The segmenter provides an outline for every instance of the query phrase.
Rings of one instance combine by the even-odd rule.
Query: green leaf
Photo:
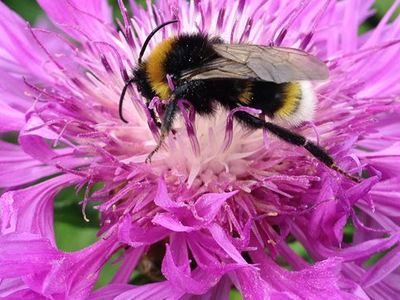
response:
[[[300,256],[304,258],[308,261],[311,262],[312,260],[311,258],[304,247],[299,241],[295,241],[295,242],[289,244],[290,248]]]
[[[18,145],[18,133],[14,132],[8,132],[0,135],[0,140],[13,144]]]
[[[235,290],[237,289],[232,289],[230,292],[230,294],[229,299],[232,300],[242,300],[243,298],[239,291]]]
[[[84,188],[77,194],[73,187],[69,187],[60,191],[57,195],[55,200],[54,209],[54,217],[56,222],[60,222],[65,223],[79,227],[84,228],[99,228],[99,215],[98,211],[93,208],[93,204],[89,203],[84,211],[89,222],[85,222],[82,212],[82,207],[79,203],[83,200],[84,196]]]
[[[374,7],[376,11],[376,15],[380,18],[382,18],[394,3],[394,0],[379,0],[374,3]],[[392,22],[400,13],[400,7],[398,7],[393,14],[390,19]]]
[[[121,261],[116,262],[116,261],[123,253],[124,252],[120,251],[113,255],[113,256],[104,266],[101,271],[100,274],[99,278],[96,283],[96,288],[99,288],[106,285],[111,282],[112,279],[118,270],[121,264]]]
[[[2,2],[15,11],[26,20],[30,22],[31,24],[35,22],[39,16],[43,14],[43,12],[39,5],[35,1],[29,0],[3,0]]]
[[[59,249],[64,251],[69,252],[80,250],[92,244],[97,241],[96,234],[98,230],[95,228],[84,228],[75,226],[67,223],[59,222],[55,222],[55,228],[56,242]]]

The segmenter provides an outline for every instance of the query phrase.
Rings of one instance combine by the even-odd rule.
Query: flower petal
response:
[[[118,270],[114,276],[112,280],[113,285],[114,284],[124,284],[128,282],[130,280],[132,273],[136,267],[144,251],[144,247],[140,247],[136,248],[130,249],[128,251],[124,253],[124,258]]]
[[[296,296],[293,298],[319,299],[323,299],[327,298],[332,299],[343,299],[344,294],[351,300],[351,295],[340,290],[338,284],[342,259],[333,257],[300,271],[295,272],[291,272],[279,266],[270,258],[266,257],[262,251],[258,250],[251,253],[251,255],[256,263],[260,264],[260,271],[263,278],[274,290],[282,292],[288,292]]]
[[[62,0],[58,1],[44,0],[38,0],[38,2],[55,24],[58,26],[71,36],[81,41],[86,41],[90,37],[94,36],[98,40],[105,40],[109,39],[108,32],[110,31],[112,22],[112,11],[110,6],[105,1],[89,0],[83,2],[76,0]]]
[[[214,220],[214,219],[227,199],[231,198],[234,195],[239,191],[234,191],[227,193],[208,193],[201,196],[196,202],[194,207],[195,209],[197,219],[198,217],[202,222],[201,226],[205,226]]]
[[[12,131],[19,131],[23,126],[25,122],[24,115],[20,112],[17,110],[12,108],[8,105],[6,103],[0,102],[0,133]],[[6,96],[3,92],[3,97]],[[5,79],[4,77],[3,80]]]
[[[176,232],[190,232],[195,230],[193,227],[184,225],[177,217],[171,214],[167,213],[158,213],[152,220],[152,222],[170,230]]]
[[[45,272],[36,272],[29,275],[24,280],[30,288],[49,298],[59,297],[67,299],[86,299],[93,288],[99,275],[101,268],[113,254],[119,246],[116,242],[115,236],[109,236],[105,239],[101,239],[94,244],[82,250],[76,252],[63,254],[63,259],[54,264],[51,269]]]
[[[260,274],[256,270],[252,270],[247,268],[248,269],[243,269],[237,270],[234,274],[230,274],[231,279],[236,287],[241,293],[245,299],[269,299],[271,295],[272,291],[271,287],[261,278]],[[290,299],[288,298],[280,298],[283,299]]]
[[[48,239],[55,246],[53,222],[53,202],[56,194],[64,187],[77,183],[81,178],[73,175],[63,175],[28,188],[4,193],[0,198],[0,206],[2,214],[0,221],[0,226],[1,234],[14,233],[24,233],[22,232],[37,234]]]
[[[77,157],[73,154],[75,149],[71,147],[67,147],[60,149],[55,149],[50,145],[49,141],[57,141],[60,135],[44,124],[44,121],[35,114],[29,114],[29,117],[24,127],[19,136],[19,142],[23,151],[39,162],[41,162],[49,168],[52,166],[53,169],[58,166],[68,169],[72,169],[82,165],[88,164],[89,160],[86,158]],[[59,168],[57,168],[58,172]]]
[[[44,165],[40,162],[34,159],[23,151],[20,146],[0,141],[0,187],[13,187],[32,182],[41,178],[58,173],[60,171],[56,167]]]
[[[362,284],[367,287],[372,285],[380,281],[387,276],[392,273],[395,269],[399,267],[400,263],[400,247],[398,246],[393,249],[377,262],[371,267],[368,270],[364,275],[362,279]]]
[[[43,296],[27,287],[27,285],[20,279],[12,278],[14,279],[2,279],[0,282],[0,299],[4,299],[17,300],[19,299],[46,300],[46,297]]]
[[[118,235],[120,242],[126,243],[134,247],[140,247],[145,245],[149,245],[157,242],[165,237],[170,232],[162,227],[157,226],[153,226],[146,228],[139,226],[133,222],[132,223],[132,219],[129,215],[125,215],[120,225]]]
[[[170,212],[166,213],[159,213],[153,218],[152,222],[160,225],[173,231],[180,232],[188,232],[205,228],[208,224],[212,222],[220,210],[224,202],[237,193],[237,191],[226,193],[208,193],[201,196],[196,201],[195,205],[190,208],[186,205],[173,202],[166,191],[165,183],[160,182],[155,200],[155,203]]]
[[[208,228],[211,234],[214,239],[227,254],[235,261],[240,264],[247,265],[247,263],[243,258],[239,252],[228,238],[228,237],[226,233],[220,226],[215,223],[211,224]]]
[[[206,293],[208,289],[215,285],[218,281],[220,276],[216,276],[212,273],[207,277],[202,277],[198,280],[194,279],[188,272],[188,265],[177,265],[173,258],[170,247],[169,245],[166,245],[166,253],[162,265],[162,272],[168,280],[174,287],[176,291],[199,295]]]
[[[112,284],[97,290],[87,299],[92,300],[106,300],[110,299],[119,300],[131,299],[140,300],[148,300],[171,299],[178,299],[180,294],[173,293],[170,283],[166,281],[163,282],[147,284],[142,286],[137,286],[125,284]]]
[[[184,203],[180,203],[176,201],[173,201],[168,193],[166,184],[164,180],[160,179],[158,183],[158,186],[155,198],[154,200],[155,204],[164,209],[168,211],[174,212],[175,211],[179,212],[182,208],[186,208]]]
[[[0,236],[0,278],[8,278],[26,275],[36,272],[42,272],[50,270],[55,263],[61,260],[63,256],[55,249],[48,239],[47,239],[35,234],[25,233],[11,233]]]
[[[25,21],[20,18],[16,13],[11,10],[2,2],[0,2],[0,14],[2,17],[0,21],[0,34],[2,38],[0,41],[0,66],[2,66],[3,71],[7,70],[9,74],[18,74],[20,79],[22,74],[30,75],[28,77],[34,76],[41,79],[49,79],[51,78],[43,67],[45,64],[46,60],[45,56],[37,43],[32,36]],[[23,81],[19,80],[19,85],[23,86]]]
[[[400,185],[400,178],[394,178],[392,179],[379,182],[371,191],[370,194],[371,197],[376,210],[381,212],[385,214],[385,215],[389,217],[400,218],[400,191],[397,189]]]
[[[342,257],[346,260],[350,261],[352,260],[368,258],[378,252],[386,250],[394,245],[399,242],[400,238],[400,234],[393,234],[389,237],[380,239],[371,239],[362,243],[343,249],[340,253],[336,254]]]

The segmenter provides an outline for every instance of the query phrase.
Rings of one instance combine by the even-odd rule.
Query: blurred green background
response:
[[[81,212],[81,207],[79,203],[83,196],[82,192],[77,193],[71,188],[67,188],[58,194],[55,204],[55,226],[57,243],[59,247],[65,251],[72,251],[80,249],[96,241],[96,233],[98,229],[98,217],[97,212],[89,206],[86,212],[90,222],[84,222]],[[33,24],[43,13],[40,8],[34,0],[3,0],[3,2],[18,13],[25,19]],[[376,11],[375,15],[370,17],[360,28],[360,33],[365,32],[376,26],[381,18],[392,4],[395,0],[377,0],[374,5]],[[108,263],[102,272],[100,278],[97,283],[97,287],[103,286],[110,281],[119,264]],[[311,260],[302,245],[298,242],[294,240],[288,240],[291,247],[298,253],[308,260]],[[350,223],[346,226],[345,235],[345,240],[350,243],[353,231],[353,227]],[[121,17],[117,5],[117,0],[110,0],[108,1],[114,8],[114,17]],[[236,291],[232,291],[231,295],[231,299],[241,299],[240,294]],[[140,277],[140,274],[136,273],[133,278],[133,282],[143,282]],[[400,9],[397,9],[396,15],[400,14]],[[138,1],[143,4],[145,0]]]

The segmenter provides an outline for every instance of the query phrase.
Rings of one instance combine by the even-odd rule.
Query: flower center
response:
[[[250,130],[231,120],[227,120],[229,112],[221,108],[214,117],[206,117],[196,116],[196,120],[193,122],[184,117],[177,119],[174,124],[174,134],[170,134],[166,142],[166,146],[158,152],[154,158],[154,164],[158,166],[160,164],[166,166],[172,173],[181,178],[186,179],[188,186],[200,186],[213,187],[212,190],[221,191],[233,188],[233,184],[239,180],[247,180],[252,178],[253,165],[257,161],[267,152],[265,148],[262,130]],[[227,129],[227,123],[233,125]]]

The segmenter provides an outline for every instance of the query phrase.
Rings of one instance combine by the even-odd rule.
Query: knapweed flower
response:
[[[51,22],[42,22],[35,29],[0,2],[0,94],[0,129],[2,133],[18,132],[18,143],[0,142],[0,184],[3,190],[0,202],[0,298],[9,299],[228,299],[231,288],[235,288],[247,299],[396,299],[400,292],[400,229],[400,101],[400,46],[400,19],[389,22],[398,0],[374,30],[358,36],[359,25],[372,14],[372,1],[272,0],[268,1],[222,0],[148,2],[146,9],[130,1],[131,16],[121,0],[119,4],[123,18],[118,27],[113,24],[112,11],[105,0],[38,0]],[[149,44],[150,49],[167,37],[185,32],[202,32],[233,42],[280,46],[302,49],[322,59],[330,69],[330,79],[315,86],[318,101],[314,121],[294,129],[324,147],[343,168],[365,178],[357,184],[327,168],[301,148],[290,145],[259,130],[250,131],[231,121],[232,114],[222,110],[213,118],[201,118],[193,114],[185,103],[181,101],[181,112],[164,147],[146,164],[145,159],[157,142],[157,135],[148,110],[134,86],[128,92],[123,113],[130,123],[124,124],[118,116],[118,101],[125,82],[130,78],[144,40],[157,25],[172,19],[180,20],[157,33]],[[99,240],[88,248],[66,253],[57,248],[53,223],[53,199],[63,188],[72,187],[87,189],[81,208],[94,204],[100,216]],[[103,266],[117,252],[121,265],[110,283],[96,291],[94,286]],[[150,273],[150,284],[132,285],[131,276],[140,265]],[[294,244],[303,246],[306,256],[294,251]],[[355,232],[346,235],[349,227]]]

